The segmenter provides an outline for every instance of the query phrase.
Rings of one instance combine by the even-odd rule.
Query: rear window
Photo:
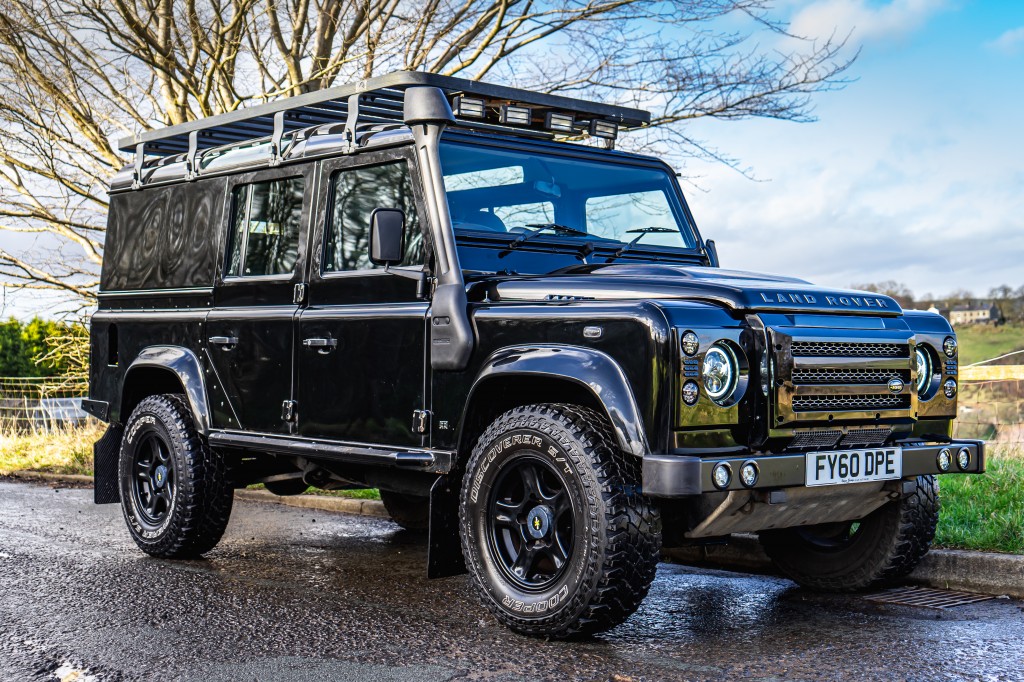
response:
[[[228,276],[266,276],[293,273],[297,261],[304,195],[304,177],[295,177],[264,181],[234,187],[232,194],[232,231],[230,256],[227,272]]]

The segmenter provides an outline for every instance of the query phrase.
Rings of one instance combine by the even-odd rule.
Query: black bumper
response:
[[[676,498],[726,490],[760,489],[765,490],[805,486],[805,464],[807,452],[796,452],[770,455],[754,453],[744,456],[713,456],[703,457],[690,455],[650,454],[643,457],[642,474],[642,489],[644,494],[651,497]],[[984,473],[984,441],[956,440],[948,443],[911,444],[899,444],[903,452],[902,478],[947,473]],[[716,488],[712,478],[713,469],[720,462],[728,463],[733,474],[726,488]],[[756,464],[759,474],[755,485],[747,487],[741,483],[737,474],[744,463],[750,461]],[[948,471],[940,471],[937,461],[938,455],[943,448],[949,448],[954,456],[954,461]],[[966,448],[971,452],[970,465],[965,469],[960,469],[956,463],[956,453],[962,448]]]

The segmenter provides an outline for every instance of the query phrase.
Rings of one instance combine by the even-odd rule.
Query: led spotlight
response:
[[[692,356],[696,354],[699,349],[699,340],[696,334],[691,331],[687,331],[682,337],[682,348],[684,353],[688,356]]]
[[[967,470],[971,463],[971,451],[967,448],[960,448],[957,454],[957,465],[960,470]]]
[[[527,126],[531,124],[532,118],[532,112],[530,108],[507,105],[502,105],[500,109],[499,120],[500,123],[510,125],[518,125]]]
[[[461,96],[456,96],[453,102],[453,113],[457,116],[482,119],[486,117],[486,105],[483,99],[468,98]]]
[[[590,121],[589,131],[592,136],[612,140],[616,139],[618,131],[618,124],[614,122],[596,119]]]
[[[742,485],[748,488],[752,488],[756,485],[759,475],[759,470],[756,462],[751,460],[744,463],[740,469],[740,481]]]
[[[691,406],[695,404],[699,397],[699,389],[698,384],[694,381],[687,381],[682,388],[682,399],[686,405]]]
[[[545,127],[549,130],[565,133],[572,133],[574,128],[574,116],[570,114],[554,112],[547,112],[545,115]]]
[[[949,448],[944,448],[937,454],[937,466],[941,472],[945,472],[950,469],[952,462],[952,455]]]
[[[720,462],[714,466],[712,474],[712,480],[715,487],[721,490],[727,489],[731,481],[732,470],[729,464],[725,462]]]

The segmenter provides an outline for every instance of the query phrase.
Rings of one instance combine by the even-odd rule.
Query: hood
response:
[[[650,265],[611,264],[606,266],[594,265],[582,271],[578,268],[571,273],[554,273],[550,275],[491,279],[484,283],[489,299],[495,301],[544,301],[649,299],[700,301],[722,305],[735,310],[858,314],[877,316],[897,316],[903,314],[900,305],[890,297],[875,293],[823,288],[795,278],[713,268],[656,264]]]

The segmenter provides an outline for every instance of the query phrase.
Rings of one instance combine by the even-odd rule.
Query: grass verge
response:
[[[935,546],[954,548],[1024,554],[1024,448],[994,445],[990,449],[986,475],[940,475],[942,510]],[[95,421],[80,427],[22,433],[0,432],[0,476],[19,470],[29,470],[68,474],[92,475],[92,443],[102,435],[104,426]],[[311,490],[311,494],[362,499],[380,499],[377,489],[336,491]]]

